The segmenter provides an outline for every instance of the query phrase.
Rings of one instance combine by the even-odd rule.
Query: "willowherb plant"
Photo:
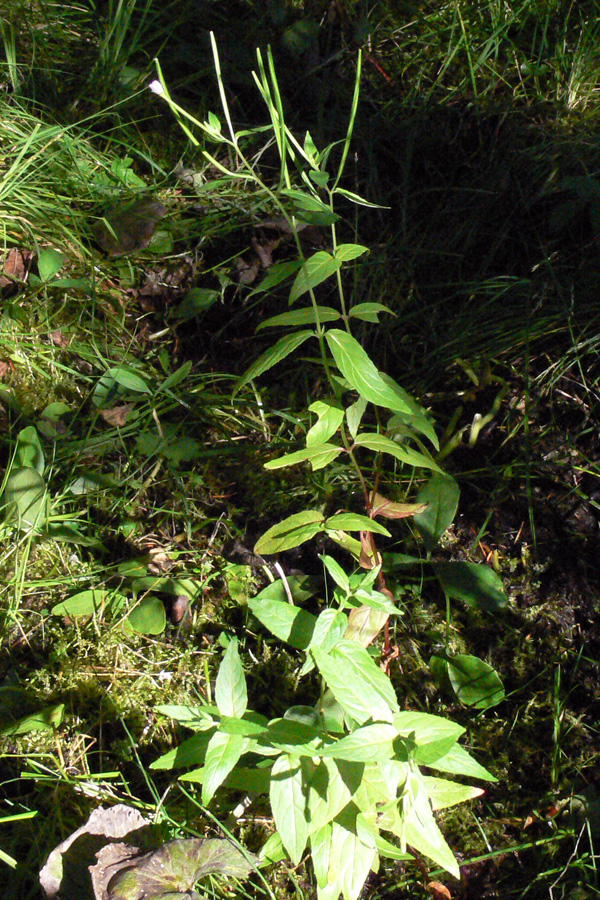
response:
[[[458,877],[458,865],[435,820],[434,811],[482,794],[481,789],[424,773],[422,769],[495,781],[457,742],[463,728],[443,718],[401,709],[389,675],[376,664],[367,647],[398,611],[384,577],[376,535],[391,536],[381,521],[419,515],[427,544],[432,546],[451,523],[458,499],[457,484],[440,469],[433,455],[439,448],[436,432],[425,410],[392,379],[380,371],[350,331],[353,320],[375,322],[390,309],[379,303],[348,303],[341,274],[344,265],[368,253],[366,246],[338,241],[335,201],[339,196],[361,205],[374,205],[340,186],[349,150],[359,96],[360,58],[347,133],[334,174],[328,170],[334,144],[319,152],[308,132],[301,144],[286,125],[271,54],[265,64],[259,51],[255,81],[270,114],[269,130],[280,155],[280,184],[273,190],[263,183],[239,143],[248,132],[235,132],[227,104],[214,38],[215,63],[226,128],[215,115],[200,123],[173,102],[162,79],[153,88],[165,98],[193,143],[199,144],[188,124],[199,127],[208,141],[224,145],[238,166],[235,170],[204,150],[205,157],[227,178],[249,182],[283,214],[296,241],[298,258],[273,265],[255,292],[265,292],[290,280],[289,310],[264,321],[260,328],[283,327],[294,329],[275,342],[239,379],[236,392],[309,342],[316,343],[329,391],[308,408],[317,417],[301,449],[266,463],[269,470],[307,462],[316,470],[344,459],[362,489],[364,514],[342,511],[327,516],[321,509],[305,509],[272,526],[257,542],[256,552],[273,555],[323,534],[351,555],[364,574],[350,575],[329,555],[321,558],[335,585],[336,608],[326,608],[316,617],[296,604],[305,598],[294,578],[272,584],[248,603],[252,612],[274,635],[305,655],[299,674],[318,671],[322,690],[313,707],[291,707],[282,718],[270,720],[247,709],[246,684],[236,640],[230,642],[217,675],[215,704],[192,708],[167,706],[160,709],[197,733],[179,748],[154,763],[155,768],[203,764],[182,778],[202,783],[202,801],[207,805],[221,785],[269,795],[277,832],[262,851],[265,860],[276,858],[281,847],[296,864],[309,847],[320,900],[355,899],[382,856],[406,860],[412,847]],[[420,500],[400,503],[385,497],[378,488],[385,457],[406,474],[421,470],[433,473]],[[305,256],[298,234],[301,221],[330,227],[330,248]],[[499,608],[507,601],[497,580],[470,572],[465,594],[479,578],[487,603]],[[339,306],[320,305],[314,291],[328,279],[335,279]],[[448,596],[459,596],[462,568],[439,576]],[[374,454],[374,463],[364,467],[365,451]]]

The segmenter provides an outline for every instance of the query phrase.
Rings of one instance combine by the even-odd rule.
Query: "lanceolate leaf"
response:
[[[365,725],[321,751],[322,756],[336,759],[363,762],[370,762],[389,758],[394,755],[392,743],[399,734],[393,725],[385,723],[377,723],[370,725]]]
[[[306,260],[295,279],[294,283],[290,292],[289,303],[292,304],[302,295],[325,281],[341,267],[343,261],[334,257],[326,251],[318,251]]]
[[[226,734],[218,730],[212,737],[209,742],[206,753],[202,791],[202,803],[208,805],[218,787],[223,783],[227,776],[237,764],[247,744],[247,739],[240,735]]]
[[[234,395],[247,383],[258,377],[284,359],[305,342],[309,338],[314,336],[314,332],[305,330],[284,336],[274,345],[270,348],[242,375],[237,384],[234,391]]]
[[[386,536],[390,536],[390,532],[382,525],[365,516],[359,514],[349,513],[341,513],[329,517],[325,522],[325,526],[328,531],[336,531],[340,530],[347,531],[364,531],[378,533]]]
[[[318,417],[317,423],[310,428],[306,436],[306,443],[307,447],[322,445],[323,443],[327,441],[336,433],[342,422],[345,414],[343,409],[334,403],[321,401],[316,401],[309,406],[310,411],[315,413]]]
[[[271,771],[270,801],[275,823],[285,848],[294,864],[299,863],[308,838],[309,828],[306,816],[306,798],[303,791],[303,777],[299,758],[284,753],[275,762]]]
[[[443,472],[432,458],[425,455],[409,447],[400,444],[380,434],[374,433],[364,433],[358,435],[355,440],[356,446],[363,446],[376,452],[386,453],[407,464],[415,467],[426,468],[439,472]]]
[[[222,660],[216,680],[215,691],[215,698],[220,714],[224,716],[242,717],[247,707],[247,693],[245,677],[238,650],[238,642],[234,637],[229,644]]]
[[[317,470],[322,468],[327,465],[343,452],[343,448],[337,446],[329,443],[323,443],[315,446],[311,446],[268,462],[264,464],[264,469],[273,470],[297,464],[302,462],[309,461],[313,470]]]
[[[344,900],[356,900],[360,896],[369,872],[374,865],[377,858],[377,852],[374,846],[366,845],[357,835],[356,812],[353,816],[350,812],[346,815],[342,815],[333,824],[330,863],[330,868],[335,871],[340,882]]]
[[[256,330],[258,330],[269,327],[279,327],[284,326],[291,327],[299,325],[314,324],[319,320],[321,323],[339,320],[342,315],[333,308],[322,306],[317,306],[315,311],[314,306],[304,307],[304,308],[287,312],[270,318],[261,323]]]
[[[347,243],[349,244],[339,244],[334,253],[336,259],[340,259],[343,261],[350,261],[366,253],[369,253],[369,248],[362,245]]]
[[[403,803],[404,823],[404,836],[408,844],[419,852],[427,856],[457,878],[460,878],[460,869],[456,860],[438,827],[433,815],[425,786],[420,773],[413,771],[409,777],[410,795],[410,802],[406,795]]]
[[[430,776],[423,776],[423,782],[427,790],[428,795],[434,811],[453,806],[482,795],[485,792],[479,788]]]
[[[389,307],[377,302],[364,302],[354,305],[349,311],[349,316],[358,319],[375,323],[379,322],[379,315],[384,312],[395,315]]]
[[[273,526],[265,532],[255,545],[255,553],[260,554],[274,554],[298,546],[311,538],[324,529],[324,516],[319,510],[306,510],[289,517],[284,521]]]
[[[455,744],[444,756],[435,760],[430,767],[438,771],[478,778],[482,780],[496,782],[497,778],[490,773],[482,766],[459,744]]]
[[[337,366],[352,387],[367,400],[375,404],[395,411],[412,414],[413,410],[408,404],[404,402],[392,388],[388,386],[365,351],[357,340],[346,332],[338,329],[330,329],[326,334],[326,339]]]
[[[311,653],[320,672],[335,698],[349,717],[362,724],[371,719],[391,722],[392,715],[398,708],[396,695],[389,679],[378,666],[365,648],[351,641],[342,640],[328,653],[316,648],[311,648]]]

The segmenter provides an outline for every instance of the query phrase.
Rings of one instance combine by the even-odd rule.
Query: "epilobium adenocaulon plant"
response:
[[[323,564],[335,584],[334,605],[313,616],[299,605],[307,596],[293,577],[270,585],[249,603],[251,611],[271,633],[302,655],[301,675],[318,672],[321,688],[313,706],[293,706],[280,718],[270,719],[248,709],[246,682],[236,639],[229,643],[216,680],[215,702],[195,708],[166,706],[160,709],[196,733],[177,750],[154,762],[157,768],[201,765],[181,778],[202,783],[202,800],[207,805],[221,785],[269,796],[277,833],[262,851],[266,860],[284,853],[296,864],[309,849],[320,900],[357,899],[370,870],[377,870],[380,858],[411,859],[410,847],[458,877],[458,865],[437,824],[434,812],[482,794],[481,789],[440,777],[439,773],[495,780],[458,742],[462,727],[438,716],[402,710],[387,670],[381,668],[366,648],[399,610],[385,582],[376,535],[391,536],[380,520],[392,520],[425,513],[425,503],[390,500],[378,490],[386,458],[403,479],[417,470],[429,471],[440,487],[455,496],[455,484],[442,471],[432,455],[438,448],[436,433],[426,411],[395,381],[380,371],[351,331],[355,321],[375,322],[389,310],[381,303],[347,301],[341,270],[368,252],[361,244],[339,242],[335,206],[338,196],[362,205],[373,205],[341,186],[358,104],[360,59],[347,132],[333,165],[334,144],[319,152],[309,132],[301,143],[286,124],[271,55],[265,64],[259,51],[255,81],[270,115],[268,134],[277,146],[280,162],[279,185],[267,187],[245,155],[241,142],[249,133],[233,130],[214,41],[213,49],[225,124],[213,113],[200,123],[172,101],[161,77],[162,94],[192,141],[199,143],[190,128],[199,127],[206,140],[228,149],[228,164],[204,150],[205,157],[228,179],[245,181],[281,212],[296,242],[297,259],[273,265],[255,292],[265,292],[289,280],[289,309],[263,322],[260,327],[289,329],[241,376],[236,391],[294,353],[301,345],[315,345],[325,375],[326,391],[308,409],[316,417],[302,448],[266,463],[272,469],[308,462],[314,470],[345,461],[363,495],[364,513],[341,511],[328,516],[320,509],[304,509],[272,527],[257,541],[256,552],[273,555],[324,534],[350,555],[360,574],[348,575],[335,559],[323,555]],[[298,235],[302,222],[330,229],[330,247],[306,256]],[[314,291],[327,281],[335,283],[336,305],[320,305]],[[448,502],[443,516],[428,531],[434,539],[448,526]]]

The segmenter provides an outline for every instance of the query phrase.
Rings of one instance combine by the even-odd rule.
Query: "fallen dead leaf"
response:
[[[114,427],[121,427],[125,425],[130,415],[134,408],[134,404],[124,404],[120,406],[108,409],[101,410],[100,415],[106,423]]]
[[[32,251],[24,251],[14,247],[9,249],[3,261],[2,268],[2,274],[0,274],[0,290],[10,286],[26,280],[29,267],[32,256]]]
[[[70,342],[70,338],[65,335],[62,331],[58,330],[50,333],[49,338],[53,344],[63,349],[67,348]]]
[[[9,360],[0,360],[0,379],[3,379],[14,371],[14,367],[13,363]]]
[[[446,886],[436,881],[432,881],[427,886],[427,890],[435,900],[452,900],[452,895]]]

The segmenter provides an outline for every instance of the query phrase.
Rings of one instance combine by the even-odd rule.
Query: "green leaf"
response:
[[[40,440],[35,426],[27,426],[20,431],[17,437],[15,452],[12,462],[13,469],[26,468],[28,467],[36,470],[40,476],[44,473],[44,455]]]
[[[378,666],[365,648],[352,641],[342,640],[330,651],[326,652],[315,646],[310,651],[321,674],[332,693],[347,715],[359,724],[363,724],[371,719],[387,722],[391,721],[392,716],[398,709],[397,699],[392,685],[389,679]]]
[[[448,682],[461,703],[479,709],[488,709],[500,703],[505,698],[505,691],[501,680],[493,668],[489,665],[475,656],[461,654],[454,656],[433,656],[430,662],[432,673],[438,684]]]
[[[318,831],[340,813],[349,802],[355,790],[359,787],[363,768],[360,764],[338,763],[331,759],[322,758],[318,761],[303,757],[301,763],[307,798],[306,804],[308,811],[309,830],[311,835]]]
[[[281,263],[277,263],[270,268],[268,273],[258,286],[250,292],[250,297],[254,294],[266,291],[276,286],[295,273],[299,270],[302,264],[302,259],[287,261]]]
[[[355,439],[367,406],[367,400],[363,397],[359,397],[357,401],[351,405],[346,410],[346,415],[349,432],[353,439]]]
[[[312,446],[305,449],[294,452],[270,461],[264,464],[264,468],[270,470],[274,470],[297,464],[303,462],[309,461],[313,470],[318,470],[329,464],[329,463],[343,452],[343,448],[337,446],[329,443],[324,443],[317,446]]]
[[[344,410],[335,402],[315,401],[309,407],[309,411],[315,413],[318,418],[317,423],[310,428],[306,436],[306,443],[307,447],[311,447],[321,445],[325,442],[337,432],[344,418]]]
[[[160,386],[157,391],[170,391],[177,386],[187,378],[192,368],[192,361],[188,360],[174,372],[170,374]]]
[[[354,193],[345,189],[337,187],[334,192],[343,196],[350,200],[357,205],[358,205],[370,208],[381,209],[389,208],[369,201]]]
[[[484,792],[482,789],[430,776],[423,776],[423,782],[425,786],[434,811],[450,807],[482,795]]]
[[[247,708],[247,691],[245,677],[238,649],[237,639],[233,637],[227,648],[220,666],[215,685],[215,700],[221,716],[242,717]]]
[[[32,714],[26,715],[0,730],[0,735],[11,736],[27,733],[33,731],[46,731],[58,728],[63,721],[65,705],[61,703],[41,710]]]
[[[320,555],[320,558],[324,565],[328,573],[334,581],[336,585],[342,589],[346,593],[350,593],[350,582],[348,576],[340,564],[334,559],[327,555]]]
[[[461,561],[435,563],[433,567],[445,594],[453,599],[461,600],[469,606],[488,612],[495,612],[506,607],[508,601],[502,581],[493,569],[486,565]]]
[[[41,280],[46,282],[53,278],[63,266],[65,261],[65,256],[56,250],[51,248],[41,251],[38,258],[38,269]]]
[[[173,318],[179,323],[188,321],[203,313],[219,299],[221,295],[219,291],[214,289],[194,287],[189,290],[181,302],[172,311]]]
[[[393,722],[400,735],[408,737],[413,737],[416,744],[415,758],[418,763],[424,765],[430,765],[448,753],[465,729],[456,723],[440,717],[425,713],[407,711],[398,713],[393,717]]]
[[[310,644],[317,621],[315,616],[289,603],[264,598],[256,597],[248,600],[248,606],[259,621],[278,638],[301,650],[306,650]]]
[[[339,513],[328,518],[325,523],[325,528],[329,531],[365,531],[390,536],[390,532],[381,524],[366,516],[352,513]]]
[[[241,376],[236,385],[233,394],[235,395],[242,387],[268,370],[284,359],[311,337],[314,337],[314,331],[300,331],[283,337],[256,360],[254,364]]]
[[[404,836],[407,843],[417,851],[427,856],[457,878],[460,878],[460,870],[456,860],[438,827],[432,812],[423,778],[418,772],[412,771],[409,777],[403,798]]]
[[[376,302],[364,302],[354,305],[349,311],[349,316],[357,319],[374,323],[378,323],[380,314],[384,312],[396,316],[391,309],[383,304]]]
[[[368,247],[361,245],[348,243],[346,244],[341,244],[335,249],[334,254],[335,258],[343,261],[344,262],[352,260],[359,257],[364,254],[370,252]]]
[[[453,522],[457,511],[460,492],[457,482],[449,475],[442,473],[436,472],[418,494],[417,502],[427,504],[427,508],[413,517],[414,522],[423,539],[426,549],[430,552]]]
[[[291,549],[309,540],[324,529],[324,515],[318,510],[306,510],[291,516],[267,530],[257,542],[254,549],[256,554],[275,554],[287,549]]]
[[[312,225],[323,226],[331,225],[339,220],[339,216],[329,207],[316,197],[297,189],[284,189],[280,192],[285,196],[290,197],[294,203],[294,212],[302,221]]]
[[[497,778],[490,773],[482,766],[459,744],[455,744],[444,756],[437,759],[431,764],[431,768],[451,774],[463,775],[467,777],[473,777],[492,782],[497,782]]]
[[[302,266],[291,288],[289,300],[290,306],[301,296],[325,281],[341,268],[343,260],[334,258],[328,251],[317,251],[313,256],[309,257]]]
[[[356,814],[351,804],[346,809],[346,815],[342,815],[332,824],[331,852],[329,867],[335,872],[345,900],[356,900],[360,897],[371,868],[375,866],[377,858],[377,852],[374,847],[364,843],[357,835]]]
[[[181,743],[179,747],[164,754],[155,760],[150,765],[150,769],[169,770],[197,765],[204,760],[209,741],[212,735],[210,731],[207,731],[196,734]]]
[[[33,467],[12,470],[6,480],[2,499],[7,522],[17,524],[20,529],[27,532],[32,531],[39,531],[45,524],[49,514],[49,500],[44,479]]]
[[[247,745],[247,740],[244,736],[235,734],[226,734],[218,730],[211,738],[207,748],[203,774],[202,797],[202,803],[207,806],[214,794],[237,764]]]
[[[321,751],[323,757],[359,762],[371,762],[389,758],[394,754],[392,745],[398,734],[397,730],[393,725],[385,723],[377,723],[370,725],[365,725]]]
[[[442,473],[442,471],[433,459],[409,447],[401,445],[383,435],[375,433],[361,433],[355,439],[355,446],[362,446],[379,453],[387,453],[402,462],[414,467],[427,468]]]
[[[309,324],[314,324],[318,321],[322,323],[338,320],[341,314],[333,308],[322,306],[309,306],[297,310],[293,310],[270,318],[261,323],[257,328],[256,331],[269,327],[289,326],[293,326]]]
[[[93,615],[104,607],[110,604],[112,608],[118,611],[126,602],[123,595],[100,589],[93,589],[80,592],[55,605],[50,612],[54,615],[66,615],[72,617]]]
[[[138,604],[131,611],[123,624],[139,634],[155,635],[163,632],[166,624],[166,616],[164,604],[158,597],[151,595],[142,598]]]
[[[284,752],[275,762],[271,771],[270,800],[276,827],[284,846],[295,866],[299,863],[307,842],[309,831],[309,825],[306,818],[306,808],[300,759]]]
[[[412,414],[412,410],[384,380],[367,354],[358,341],[346,332],[338,329],[331,329],[326,332],[326,339],[337,366],[352,387],[365,399],[375,404],[395,411]]]
[[[121,366],[110,368],[105,372],[104,377],[113,379],[118,384],[128,391],[146,394],[150,393],[150,389],[142,377],[130,368]]]

